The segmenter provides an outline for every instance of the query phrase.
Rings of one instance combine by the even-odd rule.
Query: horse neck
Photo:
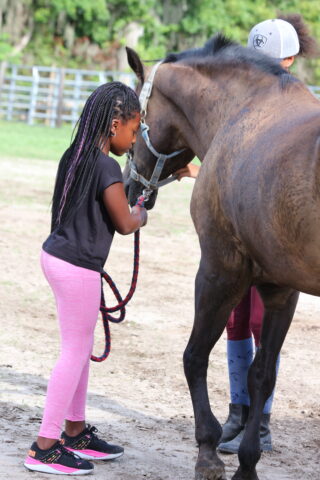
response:
[[[166,97],[174,103],[180,113],[179,118],[179,128],[183,133],[185,142],[198,158],[202,161],[219,129],[233,118],[237,117],[238,112],[241,112],[252,99],[253,92],[257,87],[257,83],[250,88],[246,79],[241,80],[241,71],[238,76],[234,71],[221,72],[217,70],[212,77],[202,73],[196,69],[184,64],[166,64],[168,67],[162,71],[161,86]],[[259,84],[262,92],[263,85]],[[265,97],[261,91],[261,98]]]

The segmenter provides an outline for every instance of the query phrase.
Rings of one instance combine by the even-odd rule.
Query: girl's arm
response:
[[[180,181],[183,177],[187,177],[196,178],[198,175],[200,167],[198,165],[191,163],[189,163],[184,167],[180,169],[173,173],[177,176],[177,180]]]
[[[131,211],[130,211],[122,183],[117,182],[105,189],[103,193],[103,201],[105,206],[117,232],[123,235],[126,235],[134,232],[147,223],[147,212],[145,208],[137,206],[132,207]]]

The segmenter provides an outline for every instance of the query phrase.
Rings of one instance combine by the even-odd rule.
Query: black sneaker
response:
[[[65,448],[77,454],[81,458],[89,460],[111,460],[119,457],[123,455],[124,449],[119,446],[110,444],[100,438],[94,433],[98,431],[96,427],[88,425],[82,432],[75,437],[70,437],[64,431],[62,434],[61,441]]]
[[[65,475],[84,475],[93,472],[94,467],[92,463],[82,459],[64,448],[58,440],[50,449],[43,450],[39,448],[36,442],[33,443],[24,462],[24,466],[29,470],[47,473]]]

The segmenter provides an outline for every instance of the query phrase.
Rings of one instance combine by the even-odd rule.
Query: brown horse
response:
[[[261,344],[249,373],[250,413],[239,455],[240,466],[232,479],[257,480],[256,465],[260,457],[259,426],[263,407],[275,384],[275,363],[295,311],[299,291],[320,296],[320,103],[302,83],[282,69],[276,61],[232,43],[219,35],[210,40],[203,48],[170,55],[159,67],[154,77],[153,88],[145,119],[150,128],[150,140],[154,149],[168,154],[178,150],[178,154],[166,160],[160,178],[165,178],[188,163],[195,154],[203,162],[192,193],[191,214],[201,245],[201,260],[196,279],[194,327],[184,354],[184,366],[194,408],[196,437],[199,447],[196,474],[196,480],[225,480],[224,464],[217,455],[216,448],[222,429],[210,408],[206,379],[209,353],[222,334],[231,311],[240,301],[251,285],[257,286],[265,307]],[[157,160],[140,136],[134,148],[135,170],[149,179]],[[128,61],[143,85],[148,73],[135,52],[128,48]],[[129,202],[133,204],[143,188],[141,184],[129,178],[128,167],[126,171]],[[149,199],[149,209],[153,206],[156,194]]]

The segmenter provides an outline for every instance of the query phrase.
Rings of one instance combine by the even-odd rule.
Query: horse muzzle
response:
[[[141,183],[134,180],[128,176],[124,175],[124,185],[125,193],[128,199],[128,203],[129,203],[131,207],[135,205],[139,196],[143,195],[147,197],[145,200],[144,205],[147,210],[151,210],[154,206],[157,198],[158,190],[156,189],[151,191],[151,193],[147,192],[148,193],[146,196],[145,187]]]

